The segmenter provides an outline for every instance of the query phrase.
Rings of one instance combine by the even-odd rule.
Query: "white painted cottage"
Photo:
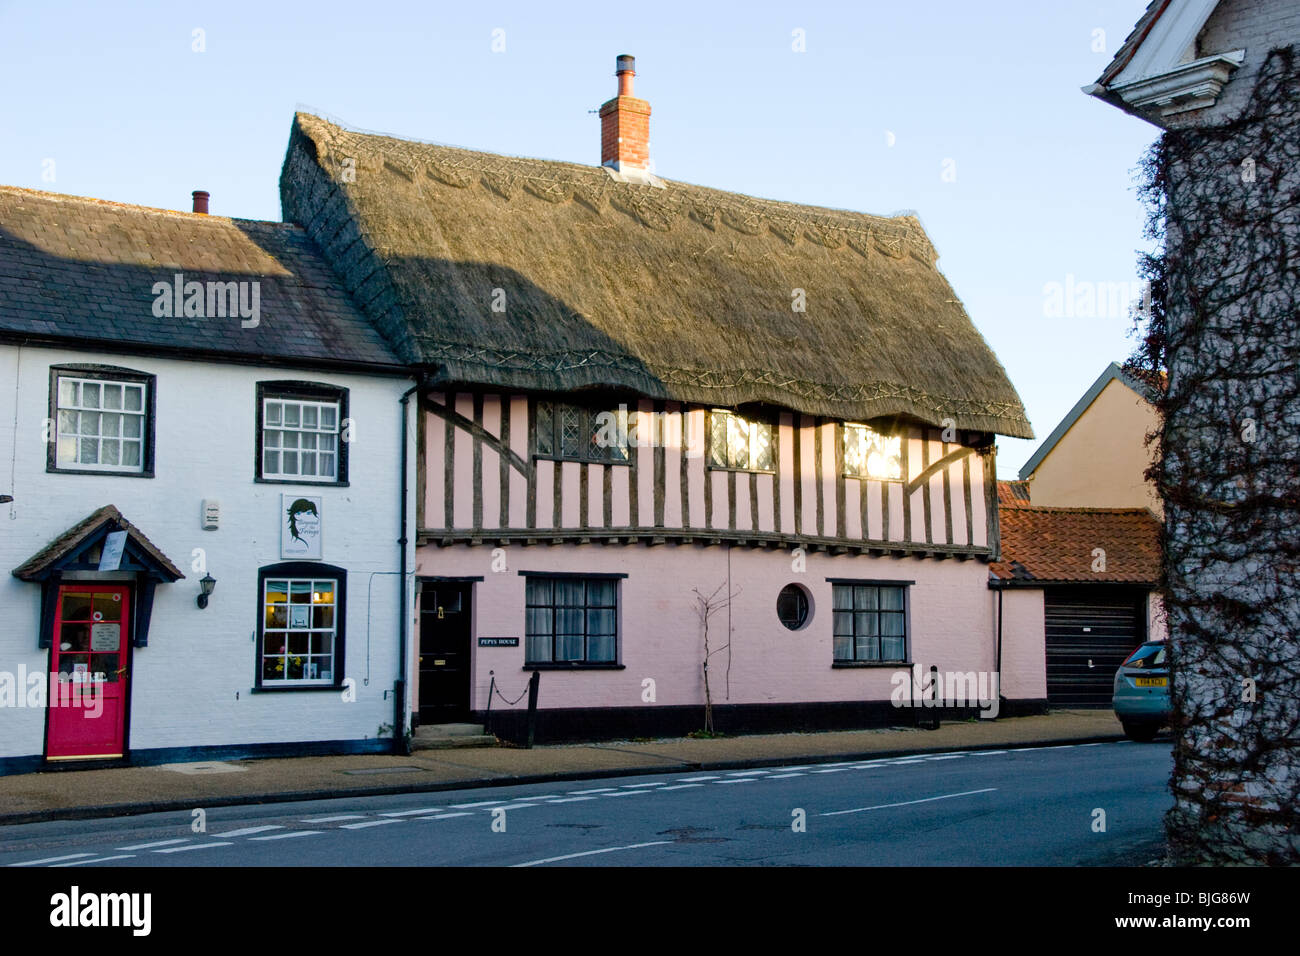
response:
[[[0,773],[47,768],[66,761],[153,763],[216,757],[387,750],[401,734],[399,651],[403,523],[401,472],[407,375],[297,226],[155,209],[0,186],[0,569],[0,656]]]

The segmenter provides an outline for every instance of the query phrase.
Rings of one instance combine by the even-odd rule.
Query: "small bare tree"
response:
[[[716,648],[710,648],[710,620],[713,615],[729,606],[734,597],[740,593],[740,589],[725,595],[721,594],[728,585],[725,581],[707,596],[698,589],[692,589],[695,596],[695,609],[702,626],[704,645],[702,667],[705,695],[705,731],[710,735],[714,734],[711,692],[709,680],[709,660],[711,655],[730,648],[731,636],[728,632],[726,643]]]

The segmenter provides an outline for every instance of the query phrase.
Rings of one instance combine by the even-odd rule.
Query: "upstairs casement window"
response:
[[[745,418],[727,410],[715,409],[710,413],[709,464],[714,468],[761,472],[771,472],[775,470],[773,455],[773,425],[769,422]]]
[[[844,467],[846,476],[875,480],[903,480],[901,435],[888,435],[861,424],[845,423],[843,427]]]
[[[155,376],[126,369],[91,365],[52,366],[50,385],[50,424],[47,471],[101,473],[144,477],[153,477],[154,411]]]
[[[542,458],[607,463],[628,463],[628,413],[625,406],[612,410],[558,402],[542,401],[537,403],[534,454]]]
[[[258,481],[297,483],[347,484],[347,408],[348,394],[346,389],[313,383],[264,382],[257,385],[257,424],[256,477]]]

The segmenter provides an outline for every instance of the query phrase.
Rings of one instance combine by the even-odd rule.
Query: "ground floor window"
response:
[[[336,686],[342,682],[342,650],[346,581],[346,572],[329,566],[300,562],[269,566],[259,572],[260,633],[257,676],[258,686],[269,688],[313,686]]]
[[[612,578],[550,577],[529,575],[526,579],[526,663],[615,663],[617,659],[617,580]]]
[[[880,584],[833,583],[833,610],[834,662],[905,662],[907,653],[906,587]]]

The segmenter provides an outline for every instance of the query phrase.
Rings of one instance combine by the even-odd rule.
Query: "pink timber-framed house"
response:
[[[619,94],[602,107],[602,166],[514,158],[351,131],[307,113],[296,115],[280,181],[284,218],[305,228],[390,348],[424,375],[418,388],[411,705],[420,723],[483,719],[503,738],[522,734],[528,677],[540,670],[538,740],[682,733],[703,726],[705,636],[696,593],[732,599],[709,617],[709,692],[719,731],[857,726],[911,721],[898,710],[928,671],[1000,675],[1001,708],[1038,706],[1045,696],[1041,656],[1001,646],[988,567],[999,551],[994,436],[1033,437],[1022,403],[936,264],[937,254],[914,216],[885,217],[765,200],[659,179],[647,163],[649,103],[632,95],[633,59],[619,57]]]

